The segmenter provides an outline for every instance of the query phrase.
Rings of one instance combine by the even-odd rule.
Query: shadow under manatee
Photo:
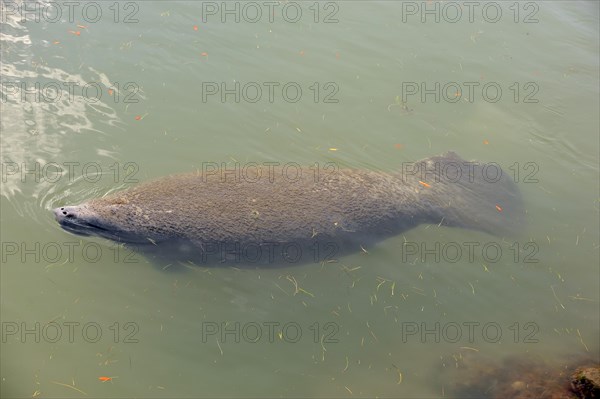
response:
[[[337,263],[341,257],[366,250],[381,240],[376,237],[365,237],[360,243],[336,240],[311,240],[288,242],[260,242],[229,243],[217,242],[199,244],[175,240],[158,244],[130,245],[124,245],[129,249],[144,256],[155,266],[164,270],[181,270],[187,267],[201,266],[206,267],[232,267],[242,269],[286,268],[300,265]]]

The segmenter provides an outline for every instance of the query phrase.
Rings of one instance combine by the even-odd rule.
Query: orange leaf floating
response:
[[[114,89],[109,89],[108,92],[108,94],[112,96],[114,91],[112,90]]]
[[[400,149],[404,146],[401,144],[397,143],[393,145],[395,146],[394,147],[397,149]]]
[[[60,43],[60,41],[54,41],[53,44],[55,44],[55,45]]]
[[[77,25],[78,28],[83,29],[87,29],[87,26],[81,25]]]
[[[79,36],[82,34],[80,33],[82,32],[78,31],[69,30],[68,32],[75,35]]]
[[[498,212],[502,212],[503,209],[498,205],[495,206]]]
[[[208,53],[207,52],[203,52],[202,51],[201,56],[208,56]]]
[[[110,381],[113,379],[110,377],[105,376],[101,376],[97,378],[99,379],[99,380],[103,382]]]
[[[198,31],[198,26],[196,25],[194,25],[193,28],[194,31]]]
[[[489,143],[489,141],[488,140],[484,140],[483,143],[484,145],[488,145]]]
[[[136,115],[138,116],[135,116],[135,120],[139,121],[139,119],[140,121],[142,117],[140,115]]]
[[[419,180],[419,183],[425,187],[429,187],[428,188],[432,186],[424,182]]]
[[[302,50],[299,52],[300,56],[304,56],[305,52],[304,54],[304,50]]]

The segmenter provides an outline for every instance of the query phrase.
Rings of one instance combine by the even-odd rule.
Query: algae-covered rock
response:
[[[571,381],[571,386],[574,392],[577,394],[579,398],[592,399],[600,398],[600,366],[596,366],[594,367],[580,367],[573,373]]]

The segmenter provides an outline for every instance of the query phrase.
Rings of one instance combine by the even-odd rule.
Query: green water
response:
[[[445,13],[439,22],[408,13],[416,3],[347,1],[323,3],[281,2],[261,14],[239,2],[240,22],[231,14],[211,13],[223,3],[147,1],[139,2],[98,2],[103,15],[95,23],[93,9],[75,8],[71,23],[64,4],[62,20],[21,21],[5,1],[2,19],[2,87],[1,308],[1,397],[225,397],[438,397],[455,395],[453,371],[466,356],[501,362],[508,355],[537,356],[560,368],[572,357],[599,360],[599,318],[599,8],[596,2],[500,2],[502,15],[495,23],[493,8],[483,18],[481,2],[470,23],[464,3],[462,19],[452,23],[455,9],[433,1]],[[521,236],[501,238],[479,232],[425,225],[330,263],[263,269],[220,267],[169,268],[101,239],[74,236],[60,229],[50,211],[53,207],[77,203],[158,176],[200,169],[205,162],[292,162],[393,171],[407,162],[454,150],[465,158],[499,163],[517,182],[527,209],[527,229]],[[476,249],[473,259],[408,255],[406,242],[435,248],[436,243],[493,243],[504,251],[497,262]],[[456,82],[436,102],[434,96],[407,95],[402,83],[433,86]],[[35,84],[61,87],[60,101],[35,99]],[[206,91],[213,87],[233,89],[240,83],[240,99]],[[81,171],[87,162],[102,167],[99,181]],[[47,174],[36,181],[35,172],[21,176],[21,168],[34,169],[36,161]],[[98,84],[103,94],[97,102],[93,86],[85,96],[80,88]],[[438,321],[441,339],[420,329],[434,330]],[[15,87],[22,84],[31,92],[23,97]],[[60,164],[65,172],[58,176],[50,163]],[[494,103],[494,87],[500,87],[503,95]],[[303,94],[293,103],[297,86]],[[492,85],[484,98],[481,88]],[[263,90],[255,103],[256,87]],[[469,340],[469,324],[476,334]],[[72,161],[73,175],[65,173]],[[463,336],[455,340],[458,325]]]

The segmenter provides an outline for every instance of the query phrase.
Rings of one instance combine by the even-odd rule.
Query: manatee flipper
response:
[[[474,161],[466,161],[453,152],[448,152],[442,155],[429,158],[415,163],[410,178],[419,180],[415,185],[420,187],[420,197],[430,210],[427,214],[434,217],[428,223],[479,230],[498,236],[518,234],[524,226],[525,211],[521,194],[512,178],[495,163],[482,163]]]

